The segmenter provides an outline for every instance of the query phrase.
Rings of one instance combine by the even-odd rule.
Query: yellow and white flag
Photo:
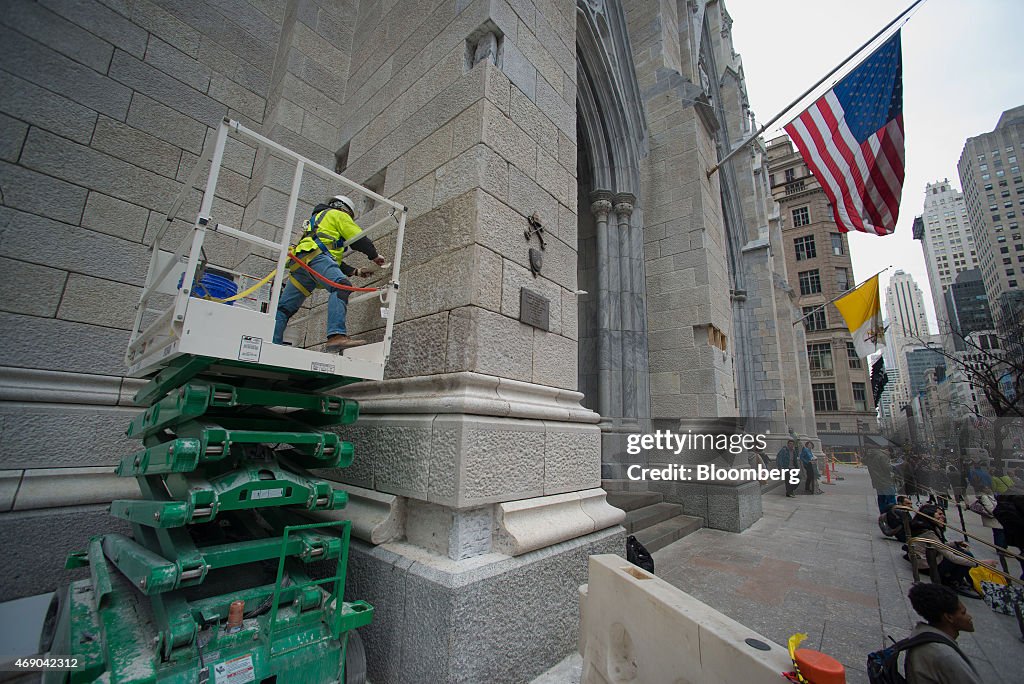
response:
[[[835,301],[835,305],[842,315],[853,338],[853,342],[858,356],[866,357],[884,347],[884,328],[882,322],[879,293],[879,277],[875,275],[848,294]]]

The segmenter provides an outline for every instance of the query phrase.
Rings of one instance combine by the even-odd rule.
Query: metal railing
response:
[[[390,309],[386,316],[383,356],[385,362],[389,354],[394,322],[394,303],[398,288],[407,209],[403,205],[381,195],[247,128],[236,121],[225,119],[209,141],[167,213],[165,222],[156,233],[150,246],[150,262],[145,285],[141,293],[125,358],[126,364],[145,364],[168,353],[168,345],[180,338],[193,284],[207,261],[203,246],[208,233],[214,232],[269,251],[275,269],[264,276],[239,275],[269,283],[269,301],[261,313],[272,318],[275,314],[287,271],[294,225],[304,173],[308,171],[374,203],[390,208],[390,212],[345,243],[346,247],[361,237],[373,237],[396,232],[393,258],[388,279],[383,269],[373,274],[382,283],[373,291],[351,296],[349,304],[376,297]],[[257,146],[275,156],[295,164],[280,240],[270,240],[250,232],[216,221],[212,216],[218,181],[229,136]],[[199,210],[192,227],[173,248],[162,249],[166,235],[205,168],[209,168]],[[167,308],[154,306],[153,299],[158,294],[173,296],[173,303]],[[181,281],[176,290],[166,282],[169,277],[181,272]],[[156,317],[147,321],[147,315]]]

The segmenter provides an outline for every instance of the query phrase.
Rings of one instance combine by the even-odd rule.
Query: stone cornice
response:
[[[454,373],[384,381],[377,383],[359,383],[339,389],[335,393],[358,400],[362,414],[464,414],[597,424],[600,418],[598,414],[581,406],[582,393],[470,372]]]
[[[0,367],[0,401],[42,403],[97,405],[106,406],[131,405],[131,397],[146,381],[112,376],[9,367]]]

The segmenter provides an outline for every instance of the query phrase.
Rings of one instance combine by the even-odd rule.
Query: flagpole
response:
[[[925,0],[916,0],[910,6],[858,48],[838,65],[783,109],[780,113],[764,124],[752,135],[736,147],[706,172],[709,179],[723,164],[756,139],[770,126],[776,122],[822,84],[841,69],[878,38]]]
[[[856,285],[817,307],[816,307],[800,318],[793,322],[794,326],[801,322],[818,311],[823,309],[832,303],[853,291],[868,281],[893,267],[892,265],[886,267],[867,279],[861,281],[860,285]]]

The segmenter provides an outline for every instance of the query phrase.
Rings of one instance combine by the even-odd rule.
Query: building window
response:
[[[814,235],[794,238],[794,242],[797,262],[816,257],[816,249]]]
[[[837,256],[841,256],[845,254],[845,249],[842,233],[831,233],[831,241],[833,254]]]
[[[799,282],[801,295],[817,294],[822,292],[819,272],[818,268],[807,271],[799,272]]]
[[[855,409],[859,411],[867,411],[866,388],[865,383],[854,383],[852,383],[853,389],[853,394]]]
[[[809,208],[805,206],[797,208],[792,211],[793,221],[794,228],[810,224],[809,215]]]
[[[811,376],[815,378],[832,376],[834,373],[831,344],[827,343],[815,343],[807,345],[807,349]]]
[[[844,267],[836,267],[836,282],[839,292],[844,292],[850,289],[850,285],[849,270]]]
[[[834,383],[822,383],[820,384],[812,384],[812,391],[815,411],[820,412],[831,412],[838,411],[838,402]]]
[[[862,366],[862,362],[856,350],[854,343],[847,340],[846,345],[848,362],[850,369],[860,369]]]
[[[825,330],[827,327],[827,321],[824,307],[818,307],[811,306],[801,308],[804,316],[805,329],[808,331],[814,331]]]
[[[800,294],[805,295],[815,295],[821,293],[821,278],[816,267],[812,269],[800,271]]]
[[[785,176],[785,180],[787,183],[793,181],[795,177],[795,169],[791,168],[785,170],[784,174]]]

